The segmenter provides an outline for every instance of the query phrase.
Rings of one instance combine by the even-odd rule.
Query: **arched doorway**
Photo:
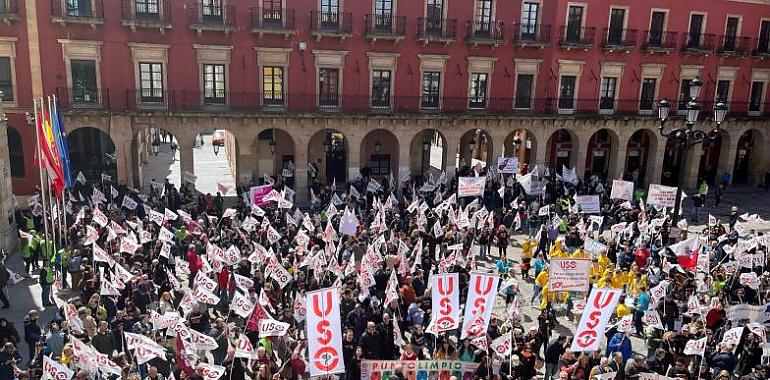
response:
[[[718,176],[719,164],[721,154],[725,153],[723,149],[730,146],[729,138],[724,131],[720,131],[713,141],[707,139],[702,144],[700,152],[698,176],[698,184],[705,180],[711,186],[715,185]]]
[[[662,185],[671,186],[677,186],[680,174],[679,171],[680,163],[684,158],[684,154],[688,153],[684,150],[684,143],[674,138],[668,138],[666,142],[666,146],[662,164],[661,183]]]
[[[459,167],[461,172],[475,168],[479,168],[483,170],[497,158],[494,155],[493,143],[491,135],[486,131],[479,129],[467,131],[460,139],[459,156]]]
[[[442,170],[446,170],[447,155],[446,140],[444,136],[438,131],[434,129],[426,129],[416,134],[411,142],[410,149],[410,172],[412,176],[428,178],[432,174],[436,179]]]
[[[290,134],[281,129],[272,128],[259,133],[257,137],[256,155],[257,155],[259,174],[266,175],[279,179],[289,187],[294,188],[294,175],[297,163],[295,157],[295,145],[293,139]]]
[[[762,136],[759,131],[751,129],[745,132],[739,137],[733,171],[733,183],[738,184],[749,184],[753,181],[760,182],[762,160],[761,153],[762,149],[757,149],[757,144],[761,144]]]
[[[546,165],[552,170],[556,170],[557,173],[561,173],[562,167],[573,168],[576,154],[574,150],[577,145],[577,139],[571,132],[566,129],[559,129],[550,136],[547,143],[548,148],[547,161]]]
[[[7,135],[9,154],[11,179],[24,178],[26,175],[24,153],[24,148],[22,138],[19,132],[14,128],[8,125],[7,130]]]
[[[237,140],[232,133],[224,129],[208,129],[198,134],[194,140],[193,159],[193,170],[196,177],[195,189],[201,193],[214,195],[219,191],[223,196],[236,194],[237,160]],[[222,187],[227,188],[226,192],[220,191]]]
[[[179,144],[174,135],[163,129],[155,127],[150,127],[140,130],[137,134],[134,143],[134,160],[139,163],[134,174],[134,182],[140,184],[145,191],[149,191],[152,181],[163,183],[166,179],[178,189],[181,187],[181,170]]]
[[[509,134],[504,141],[503,152],[505,157],[514,157],[518,158],[521,173],[527,173],[531,167],[535,164],[535,159],[537,151],[537,146],[534,133],[520,128]]]
[[[643,187],[648,171],[648,165],[655,159],[651,155],[655,150],[655,137],[652,132],[642,129],[633,133],[627,144],[627,154],[625,160],[625,169],[623,177],[624,180],[631,181],[638,187]]]
[[[115,181],[117,181],[117,159],[115,145],[110,136],[100,129],[91,127],[82,127],[75,130],[67,136],[67,140],[69,148],[72,175],[76,177],[82,172],[87,181],[101,181],[101,174],[109,175]]]
[[[617,140],[613,132],[607,129],[600,129],[591,136],[588,145],[588,152],[585,165],[586,171],[586,179],[592,175],[597,175],[600,179],[605,180],[608,178],[611,167],[614,163],[612,161],[613,140]]]
[[[360,164],[362,176],[367,177],[371,176],[380,179],[388,179],[391,174],[397,177],[399,164],[398,160],[399,144],[398,140],[394,134],[389,131],[382,129],[378,129],[370,132],[366,135],[362,141],[361,146]]]
[[[348,153],[347,140],[342,132],[334,129],[325,129],[313,135],[308,146],[308,158],[310,163],[313,167],[310,174],[313,181],[326,184],[331,184],[336,180],[337,185],[347,183],[347,151]]]

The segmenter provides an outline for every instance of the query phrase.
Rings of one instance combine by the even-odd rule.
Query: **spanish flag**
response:
[[[65,180],[60,158],[54,137],[49,110],[46,109],[45,104],[41,99],[41,104],[40,108],[37,112],[37,133],[39,146],[42,153],[40,163],[42,169],[46,169],[53,188],[57,197],[61,195],[65,185]]]

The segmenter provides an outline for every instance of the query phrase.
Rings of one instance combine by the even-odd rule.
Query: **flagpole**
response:
[[[48,215],[46,208],[46,194],[44,185],[45,181],[44,169],[45,165],[43,164],[44,160],[42,153],[40,142],[40,133],[39,122],[42,122],[38,118],[38,99],[33,99],[34,118],[35,122],[36,144],[38,161],[40,180],[40,196],[43,208],[43,215],[44,235],[46,243],[47,244],[49,237],[47,214]],[[47,249],[48,247],[44,245],[43,249]]]

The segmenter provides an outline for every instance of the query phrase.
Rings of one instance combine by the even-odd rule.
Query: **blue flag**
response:
[[[60,155],[60,160],[62,164],[62,169],[65,179],[67,188],[72,188],[74,185],[74,179],[72,175],[70,159],[67,138],[61,113],[58,111],[58,107],[54,107],[52,111],[53,115],[51,115],[53,132],[58,151]]]

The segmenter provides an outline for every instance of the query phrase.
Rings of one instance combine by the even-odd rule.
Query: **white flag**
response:
[[[82,172],[79,172],[75,180],[83,185],[85,185],[86,181],[86,178]]]
[[[43,371],[42,380],[70,380],[74,376],[74,372],[67,367],[54,361],[48,356],[43,355]]]
[[[696,340],[691,340],[687,342],[684,351],[684,355],[703,355],[705,351],[707,337]]]

